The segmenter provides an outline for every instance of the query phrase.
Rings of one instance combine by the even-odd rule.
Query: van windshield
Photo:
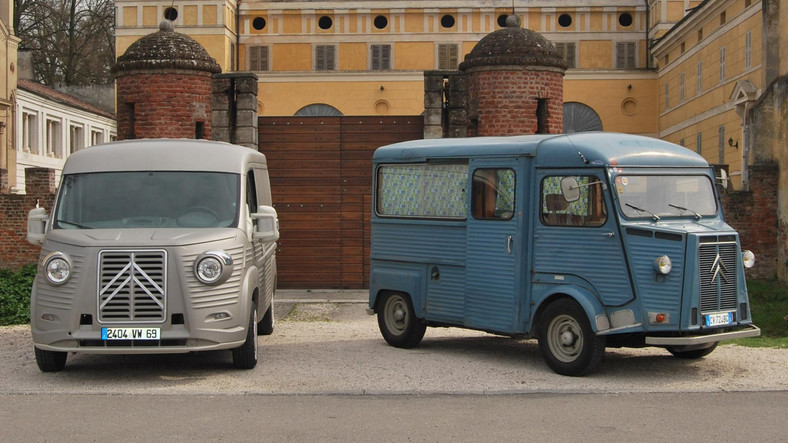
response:
[[[717,205],[711,180],[705,175],[620,175],[615,178],[615,185],[622,213],[629,218],[651,218],[657,220],[663,217],[693,217],[697,219],[716,214],[717,210]]]
[[[210,172],[155,171],[138,171],[134,172],[109,172],[82,174],[73,174],[64,176],[59,194],[55,217],[54,228],[59,229],[165,228],[207,228],[237,226],[240,179],[238,174]]]

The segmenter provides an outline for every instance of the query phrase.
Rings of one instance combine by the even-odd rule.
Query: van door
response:
[[[634,296],[616,218],[614,214],[603,170],[572,171],[544,171],[539,174],[540,198],[538,216],[534,230],[533,265],[535,282],[563,285],[574,285],[592,290],[605,306],[620,306],[632,300]],[[568,187],[566,179],[573,184]]]
[[[465,326],[475,328],[505,332],[515,332],[520,296],[522,260],[523,209],[525,205],[525,183],[529,182],[524,169],[525,158],[496,160],[471,160],[469,174],[471,183],[470,210],[467,226],[467,250]]]

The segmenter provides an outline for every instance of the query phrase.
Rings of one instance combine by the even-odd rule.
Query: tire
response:
[[[252,369],[256,366],[257,362],[258,347],[257,338],[258,333],[257,330],[257,314],[256,305],[252,302],[251,312],[246,337],[244,344],[237,348],[232,350],[233,364],[236,369]]]
[[[258,335],[271,335],[274,331],[274,322],[275,324],[273,302],[272,300],[271,304],[261,320],[258,324]]]
[[[377,317],[380,330],[387,343],[395,347],[404,348],[411,348],[417,346],[424,336],[426,329],[426,324],[415,316],[415,311],[410,296],[406,294],[398,293],[385,293],[379,303],[380,308]]]
[[[591,328],[587,315],[580,305],[570,299],[561,299],[549,304],[541,315],[538,327],[538,340],[540,352],[549,367],[559,374],[570,376],[579,376],[587,374],[597,369],[603,360],[606,343],[605,338],[597,336]]]
[[[37,365],[42,372],[60,372],[65,366],[67,357],[67,353],[65,352],[52,351],[42,350],[38,348],[34,348],[36,361]]]
[[[672,355],[678,358],[685,359],[697,359],[702,358],[712,353],[716,348],[719,342],[715,342],[707,348],[701,349],[695,349],[687,351],[683,351],[678,348],[674,347],[670,347],[666,348]]]

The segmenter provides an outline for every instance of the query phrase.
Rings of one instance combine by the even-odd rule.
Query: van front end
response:
[[[721,222],[717,222],[721,229],[690,233],[683,235],[658,231],[654,232],[655,242],[661,236],[664,242],[676,242],[687,245],[683,255],[679,249],[655,257],[649,278],[642,278],[649,271],[640,269],[641,278],[637,279],[646,333],[645,344],[666,347],[674,353],[688,352],[711,348],[720,341],[761,335],[759,330],[752,322],[744,269],[754,264],[754,255],[749,251],[741,251],[738,234]],[[680,298],[674,294],[684,294]]]
[[[172,353],[239,348],[246,340],[252,300],[244,296],[256,282],[248,280],[244,264],[247,253],[241,229],[229,229],[206,231],[132,229],[128,230],[54,230],[49,232],[31,295],[31,327],[35,349],[59,353],[130,354]],[[146,247],[152,237],[163,246]]]
[[[627,169],[615,168],[611,175],[625,249],[632,278],[635,299],[631,305],[644,334],[644,344],[665,347],[675,355],[683,357],[700,357],[711,352],[719,341],[756,336],[761,333],[752,323],[744,269],[754,266],[755,257],[751,252],[742,250],[738,233],[724,221],[714,189],[714,177],[709,169]],[[608,341],[615,343],[617,338]]]

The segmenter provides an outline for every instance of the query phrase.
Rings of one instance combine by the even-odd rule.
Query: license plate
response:
[[[118,328],[102,328],[102,340],[158,340],[160,337],[160,328],[142,328],[120,327]]]
[[[709,327],[725,325],[729,325],[733,323],[733,318],[732,313],[726,313],[710,314],[705,316],[705,326]]]

